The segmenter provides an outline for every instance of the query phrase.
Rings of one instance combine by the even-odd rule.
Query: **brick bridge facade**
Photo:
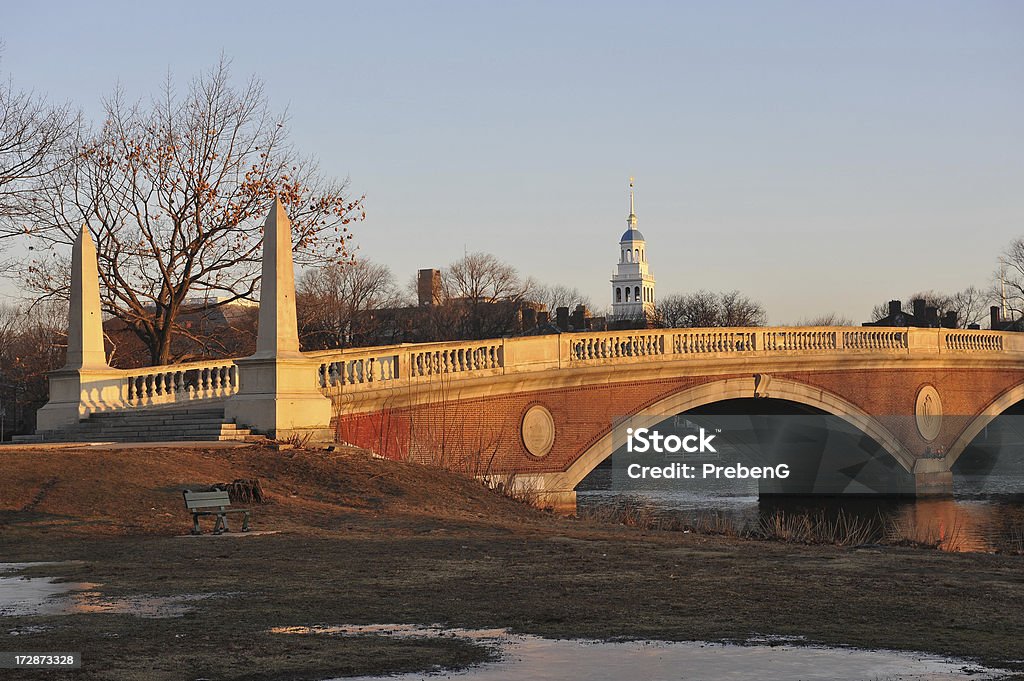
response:
[[[971,441],[996,415],[1024,398],[1024,339],[1005,333],[927,329],[818,328],[800,329],[665,330],[555,336],[483,342],[378,348],[344,362],[322,365],[325,388],[335,403],[334,427],[339,438],[395,459],[415,459],[455,467],[477,475],[515,475],[516,481],[550,497],[555,504],[573,503],[575,486],[613,451],[612,424],[618,418],[641,414],[669,416],[707,405],[738,398],[773,398],[809,406],[843,418],[879,443],[914,480],[917,494],[948,493],[952,488],[952,465]]]

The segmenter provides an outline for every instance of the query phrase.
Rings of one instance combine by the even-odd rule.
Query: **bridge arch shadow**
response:
[[[1012,496],[1019,497],[1024,493],[1024,384],[1004,392],[989,404],[981,414],[973,419],[950,448],[946,460],[958,485],[956,492],[967,496],[980,495]]]
[[[952,470],[961,457],[971,446],[1000,416],[1018,416],[1024,424],[1024,382],[1007,390],[999,395],[983,409],[981,413],[972,420],[948,449],[944,461],[948,469]]]
[[[772,378],[767,387],[759,388],[755,399],[755,378],[731,378],[680,391],[644,408],[630,424],[651,427],[672,416],[687,413],[713,412],[715,405],[728,409],[730,404],[739,407],[779,405],[789,403],[796,407],[805,407],[804,413],[839,417],[862,435],[871,438],[896,465],[892,466],[903,484],[912,479],[915,458],[897,438],[876,419],[855,405],[837,395],[813,386],[786,379]],[[593,470],[612,455],[617,445],[610,427],[601,438],[580,455],[564,474],[561,484],[563,489],[573,489]]]

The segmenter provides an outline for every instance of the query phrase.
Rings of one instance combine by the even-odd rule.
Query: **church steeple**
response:
[[[620,238],[619,245],[620,258],[611,279],[612,289],[612,317],[616,319],[638,321],[648,319],[653,315],[655,306],[655,280],[648,268],[645,237],[637,228],[638,221],[635,211],[634,178],[630,176],[630,211],[627,221],[627,229]]]

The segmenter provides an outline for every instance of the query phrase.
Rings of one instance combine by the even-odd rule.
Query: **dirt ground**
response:
[[[0,650],[81,651],[84,668],[74,672],[0,672],[6,678],[143,679],[311,679],[464,666],[487,658],[490,650],[462,640],[283,635],[270,628],[324,624],[416,623],[473,628],[506,627],[516,632],[555,637],[616,637],[679,640],[744,639],[753,635],[803,636],[809,642],[924,651],[972,658],[984,664],[1024,671],[1024,557],[949,553],[907,548],[846,548],[784,544],[607,526],[549,515],[488,491],[478,483],[431,468],[374,459],[362,452],[280,451],[252,445],[240,448],[0,449],[0,562],[77,561],[66,565],[33,567],[22,574],[100,584],[96,589],[108,598],[213,594],[179,617],[149,618],[106,612],[0,618]],[[239,478],[260,478],[269,502],[255,507],[255,534],[191,537],[180,491]]]

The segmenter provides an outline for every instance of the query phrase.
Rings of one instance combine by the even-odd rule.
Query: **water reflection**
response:
[[[624,493],[612,489],[612,472],[604,466],[593,471],[577,489],[577,503],[581,511],[642,503],[652,516],[675,519],[697,526],[708,522],[709,517],[720,518],[739,528],[752,527],[780,512],[788,514],[821,514],[833,520],[841,514],[894,531],[922,543],[934,544],[946,551],[1024,553],[1024,481],[1019,475],[954,475],[954,498],[916,499],[856,497],[759,497],[756,482],[735,480],[697,491],[682,489],[675,491],[636,491]]]
[[[974,440],[953,467],[953,498],[937,499],[883,496],[759,496],[758,483],[753,480],[704,480],[698,489],[694,485],[626,490],[615,478],[610,460],[593,471],[577,488],[577,503],[582,511],[642,503],[651,516],[678,520],[695,527],[707,523],[708,516],[726,521],[736,528],[756,527],[779,513],[820,515],[833,520],[841,514],[912,539],[950,551],[973,551],[1024,554],[1024,403],[1020,403],[995,419]],[[857,447],[833,444],[821,450],[820,467],[843,470],[836,462],[837,450],[852,451],[864,448],[865,439],[852,437]],[[744,413],[750,406],[742,400],[713,405],[691,413]],[[786,441],[781,451],[789,459],[804,461],[792,442]],[[792,410],[792,405],[774,404],[775,411],[784,415]],[[856,470],[856,477],[863,478],[868,464],[848,470]],[[879,461],[888,457],[880,449]]]
[[[351,625],[273,628],[272,633],[292,635],[380,635],[407,638],[459,637],[497,648],[501,660],[459,672],[446,673],[443,678],[462,678],[479,681],[545,680],[586,679],[590,681],[629,679],[758,679],[765,681],[859,679],[933,681],[956,679],[989,679],[1002,676],[1004,672],[933,655],[889,651],[792,645],[787,640],[753,640],[740,644],[700,642],[562,640],[512,634],[505,630],[470,630],[400,625]],[[405,680],[424,679],[419,673],[385,677]],[[358,677],[366,681],[384,677]]]
[[[82,582],[61,582],[55,577],[6,576],[30,568],[42,566],[60,566],[68,563],[38,563],[0,563],[0,603],[0,617],[9,616],[13,617],[97,613],[129,614],[145,618],[165,618],[182,616],[193,610],[195,602],[214,597],[228,596],[232,594],[186,594],[171,596],[140,595],[121,597],[107,596],[96,590],[101,584]]]

